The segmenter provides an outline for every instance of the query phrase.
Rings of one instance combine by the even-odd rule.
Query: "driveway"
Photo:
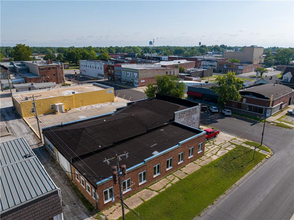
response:
[[[213,205],[202,213],[201,217],[197,217],[194,219],[216,220],[214,219],[235,220],[254,220],[267,219],[276,220],[285,219],[289,220],[293,216],[294,210],[294,159],[294,131],[291,129],[286,129],[266,124],[264,136],[264,144],[268,146],[273,150],[274,154],[266,163],[250,174],[247,178],[234,188],[225,196],[220,199]],[[242,120],[232,117],[224,117],[216,115],[210,116],[208,113],[204,113],[201,120],[202,124],[208,124],[220,130],[231,134],[258,142],[260,142],[262,133],[263,123],[259,123],[251,120]]]

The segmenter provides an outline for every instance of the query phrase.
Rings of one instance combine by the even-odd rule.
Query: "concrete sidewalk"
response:
[[[280,113],[270,117],[265,120],[271,123],[281,123],[291,127],[294,128],[294,124],[289,123],[282,121],[278,120],[280,119],[284,116],[286,115],[288,110],[293,110],[294,108],[294,104],[290,105],[289,104],[289,108],[280,112]]]
[[[176,171],[170,175],[165,177],[159,181],[147,187],[141,191],[125,199],[125,203],[132,209],[136,208],[144,202],[150,199],[182,179],[201,168],[203,166],[217,159],[236,147],[236,145],[241,145],[250,149],[254,149],[254,148],[243,143],[248,140],[240,138],[221,132],[217,138],[207,141],[205,147],[205,154],[201,157],[190,163],[184,167]],[[110,220],[114,220],[119,218],[122,216],[121,211],[121,207],[120,203],[118,203],[101,213]],[[269,152],[257,149],[257,151],[266,155],[269,157],[272,154]],[[125,213],[129,213],[129,210],[125,209]]]

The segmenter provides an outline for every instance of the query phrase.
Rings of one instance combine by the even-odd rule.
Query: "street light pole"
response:
[[[264,118],[263,129],[261,139],[260,148],[263,144],[263,140],[265,128],[266,118],[266,113],[267,109],[265,107]],[[255,154],[256,150],[257,147],[255,145],[254,151],[253,160],[255,158]]]

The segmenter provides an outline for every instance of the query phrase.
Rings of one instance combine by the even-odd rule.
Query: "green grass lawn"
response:
[[[247,141],[245,142],[244,143],[244,144],[255,147],[260,148],[258,149],[263,150],[269,152],[271,151],[264,145],[260,146],[260,144],[255,142]]]
[[[70,65],[69,69],[80,69],[80,66],[78,65]]]
[[[165,220],[175,219],[177,220],[182,219],[186,220],[191,219],[198,215],[211,204],[227,190],[237,181],[249,171],[258,163],[266,157],[257,151],[253,161],[253,150],[238,145],[237,147],[223,156],[191,174],[184,179],[179,181],[158,195],[147,201],[135,209],[136,212],[140,214],[141,218],[145,220],[150,219],[154,220],[155,219]],[[130,211],[126,216],[126,220],[133,219],[139,219]]]

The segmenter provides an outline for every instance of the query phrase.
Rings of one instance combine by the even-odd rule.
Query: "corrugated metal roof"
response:
[[[28,202],[54,191],[58,189],[28,144],[24,138],[21,138],[10,141],[4,142],[0,144],[0,213],[11,209],[18,206],[23,203]]]

